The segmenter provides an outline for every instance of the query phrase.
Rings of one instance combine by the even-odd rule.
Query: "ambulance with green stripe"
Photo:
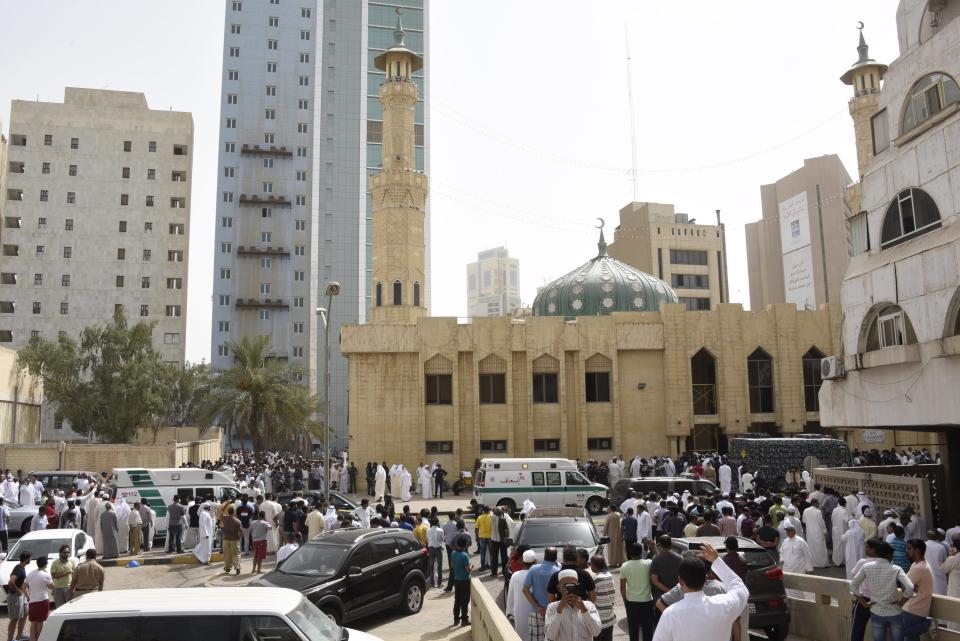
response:
[[[166,535],[167,525],[167,506],[173,502],[173,497],[179,495],[184,499],[189,496],[204,498],[212,495],[218,503],[223,497],[238,498],[240,493],[238,484],[226,473],[196,468],[114,468],[111,484],[112,494],[118,499],[122,498],[132,507],[135,502],[148,498],[151,508],[156,512],[155,527],[155,537],[162,537]]]
[[[529,498],[538,507],[559,507],[572,506],[584,508],[592,514],[600,514],[607,503],[608,487],[588,480],[579,470],[575,462],[567,459],[551,458],[482,458],[474,483],[474,497],[479,504],[487,506],[503,506],[514,512]]]

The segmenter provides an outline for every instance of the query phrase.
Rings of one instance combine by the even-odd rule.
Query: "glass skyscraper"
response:
[[[212,365],[224,369],[233,362],[229,344],[245,336],[270,335],[276,357],[301,364],[307,372],[303,382],[323,398],[324,324],[316,309],[327,306],[325,283],[338,280],[343,290],[333,301],[330,332],[331,353],[330,418],[338,446],[347,447],[347,361],[339,354],[339,326],[366,322],[371,301],[370,273],[371,207],[366,181],[381,165],[382,115],[378,91],[384,75],[373,66],[374,57],[391,45],[399,8],[408,47],[425,57],[425,67],[415,75],[421,98],[416,110],[417,170],[428,171],[429,105],[428,0],[385,1],[357,0],[226,0],[225,15],[211,353]],[[427,238],[427,301],[429,305],[429,231]]]

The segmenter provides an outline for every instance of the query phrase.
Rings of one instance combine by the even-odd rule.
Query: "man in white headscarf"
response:
[[[814,487],[813,479],[809,471],[803,470],[801,474],[801,478],[803,482],[805,488],[808,494],[813,492]]]
[[[826,540],[827,528],[818,501],[814,500],[811,505],[804,510],[802,518],[806,534],[805,538],[811,553],[812,562],[815,568],[829,567],[830,563],[827,551]]]
[[[796,515],[796,508],[790,506],[787,510],[787,514],[781,521],[777,528],[780,534],[780,541],[781,547],[787,538],[786,530],[787,526],[792,526],[797,534],[802,540],[803,528],[802,521]]]
[[[719,486],[721,493],[730,493],[732,481],[732,470],[725,460],[717,470],[717,477]]]
[[[845,547],[841,542],[842,535],[847,531],[849,519],[847,515],[845,504],[845,500],[841,498],[831,514],[831,531],[833,544],[832,557],[833,564],[839,566],[844,564],[845,556]]]
[[[377,467],[375,475],[375,500],[378,501],[382,500],[386,493],[386,470],[381,464],[377,464]]]
[[[341,492],[347,493],[349,489],[349,469],[348,465],[344,463],[340,466],[339,483],[339,487]]]
[[[854,492],[851,493],[843,497],[845,502],[845,507],[849,518],[854,519],[859,519],[861,515],[859,509],[859,500]]]
[[[616,457],[612,457],[608,462],[608,476],[609,486],[612,488],[621,477],[621,471]]]
[[[13,478],[12,474],[7,474],[1,488],[4,499],[10,502],[17,503],[19,495],[19,485]]]
[[[35,497],[34,495],[35,491],[34,486],[30,481],[25,481],[20,484],[18,500],[20,506],[33,506],[35,503]]]
[[[88,522],[91,520],[93,521],[93,537],[97,551],[102,554],[101,522],[100,517],[104,509],[104,498],[109,496],[105,493],[102,493],[94,499],[86,510]]]
[[[400,497],[403,502],[409,502],[411,499],[411,485],[412,479],[410,474],[406,467],[402,465],[400,476]]]
[[[418,469],[418,481],[420,488],[421,495],[423,499],[432,499],[432,480],[429,469],[425,464]]]
[[[198,543],[192,551],[201,564],[209,565],[212,553],[214,529],[213,528],[213,518],[211,514],[211,503],[205,501],[200,508],[199,513]]]
[[[277,518],[282,511],[282,507],[273,498],[272,493],[269,498],[260,504],[259,510],[264,512],[264,519],[273,526],[267,533],[267,550],[268,554],[276,553],[280,546],[279,531],[281,526],[277,522]]]
[[[129,550],[129,532],[130,528],[129,519],[129,515],[132,510],[124,498],[117,498],[114,504],[114,509],[118,522],[118,533],[117,538],[120,555],[126,554]]]
[[[798,535],[795,525],[785,520],[786,524],[784,528],[787,537],[782,541],[779,553],[782,567],[784,571],[802,574],[812,572],[814,568],[809,547],[804,539]],[[786,594],[795,598],[806,599],[808,593],[788,589]]]
[[[331,530],[336,529],[339,527],[337,523],[338,520],[336,510],[334,506],[328,506],[324,519],[327,530]]]
[[[857,498],[859,502],[860,515],[864,515],[864,508],[869,508],[871,518],[876,519],[877,514],[878,514],[873,502],[868,498],[865,492],[861,491],[857,493]]]
[[[844,549],[844,560],[846,568],[846,576],[848,580],[852,579],[854,569],[860,559],[865,556],[864,547],[865,540],[863,531],[857,519],[848,519],[848,529],[841,536],[839,542],[835,545],[842,545]]]
[[[748,471],[743,473],[741,477],[740,482],[741,491],[745,492],[754,490],[754,475]]]
[[[642,464],[641,460],[639,456],[635,456],[631,462],[630,467],[630,475],[635,478],[641,476],[642,468]]]
[[[531,510],[536,508],[535,504],[532,500],[528,498],[529,499],[525,499],[522,507],[521,514],[528,515]]]

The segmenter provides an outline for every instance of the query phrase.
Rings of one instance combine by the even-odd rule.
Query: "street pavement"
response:
[[[469,630],[451,626],[453,595],[440,589],[429,589],[421,613],[412,617],[405,617],[395,611],[383,613],[348,626],[390,641],[466,641],[471,638]],[[105,588],[110,590],[119,589],[136,589],[150,587],[196,587],[205,586],[234,587],[245,586],[256,577],[250,573],[252,561],[248,555],[241,558],[242,574],[223,574],[222,564],[216,563],[209,567],[196,564],[179,564],[145,565],[135,568],[119,566],[106,568]],[[411,513],[435,505],[441,513],[454,511],[457,507],[468,508],[469,496],[433,500],[415,500],[410,503]],[[483,574],[475,573],[499,605],[503,607],[503,579],[499,576],[493,579],[486,570]],[[618,593],[616,611],[618,620],[614,630],[614,640],[621,641],[628,639],[625,612]],[[152,560],[164,556],[159,545],[145,557]],[[264,572],[273,570],[275,564],[271,562],[263,565]],[[472,519],[466,519],[471,536],[473,532]],[[472,558],[475,567],[479,567],[479,558],[474,554]],[[794,636],[788,641],[803,641]],[[756,639],[764,639],[760,634]]]

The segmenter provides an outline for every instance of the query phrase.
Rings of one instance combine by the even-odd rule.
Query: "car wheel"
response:
[[[602,513],[603,509],[603,501],[600,497],[594,496],[589,499],[586,503],[585,508],[591,515],[597,515]]]
[[[418,613],[421,609],[423,604],[425,588],[422,582],[415,580],[410,580],[407,584],[402,594],[400,608],[403,614],[410,615]]]
[[[339,609],[330,605],[320,606],[321,611],[329,617],[338,626],[342,626],[342,615]]]
[[[31,527],[31,523],[32,517],[25,519],[21,525],[20,530],[20,535],[23,536],[30,532]]]
[[[512,499],[506,498],[501,498],[497,503],[497,507],[502,507],[509,511],[512,514],[516,509],[516,503]]]
[[[776,625],[766,626],[763,629],[765,634],[770,641],[783,641],[787,638],[788,632],[788,626],[781,624]]]

